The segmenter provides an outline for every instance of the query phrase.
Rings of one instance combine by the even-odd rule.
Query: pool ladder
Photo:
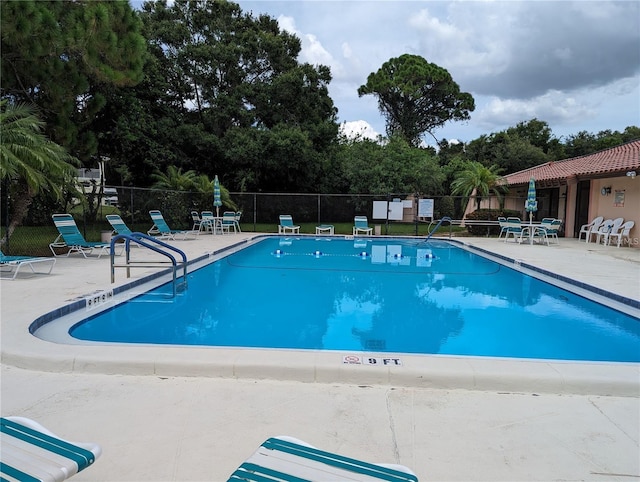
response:
[[[187,286],[187,258],[184,252],[154,237],[138,232],[134,232],[130,234],[120,234],[112,237],[110,253],[111,259],[111,283],[115,283],[115,268],[126,268],[127,272],[127,278],[130,278],[130,269],[136,267],[165,267],[171,264],[171,268],[173,279],[173,298],[179,292],[186,290]],[[130,255],[131,243],[147,248],[168,258],[170,261],[132,261]],[[121,264],[116,264],[115,259],[115,245],[119,240],[124,240],[125,246],[125,262]],[[172,251],[179,254],[181,258],[179,262],[171,252]],[[178,274],[179,269],[182,271],[181,280]]]
[[[449,237],[451,237],[451,223],[452,219],[450,217],[446,216],[441,219],[438,222],[434,228],[428,234],[424,241],[422,241],[426,243],[444,222],[448,222],[450,228]]]

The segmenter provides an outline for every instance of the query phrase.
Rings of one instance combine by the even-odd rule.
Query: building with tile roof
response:
[[[591,154],[558,161],[549,162],[505,176],[504,180],[509,187],[509,196],[505,201],[505,208],[522,211],[524,219],[524,202],[527,196],[528,183],[531,178],[535,179],[538,199],[538,209],[535,218],[552,217],[563,219],[565,237],[577,237],[581,226],[589,222],[597,216],[602,216],[606,219],[622,217],[626,220],[632,220],[637,223],[631,233],[635,240],[634,247],[640,248],[640,158],[640,140],[636,140]]]

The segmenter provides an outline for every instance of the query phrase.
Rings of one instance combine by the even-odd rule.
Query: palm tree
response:
[[[48,191],[54,193],[56,197],[61,198],[63,184],[75,175],[75,166],[79,165],[79,161],[68,153],[63,147],[51,141],[42,132],[45,123],[37,116],[33,107],[22,104],[12,104],[5,100],[0,101],[0,127],[2,131],[0,138],[0,179],[5,186],[9,182],[12,200],[9,226],[2,243],[7,241],[26,216],[33,199],[39,193]]]
[[[451,185],[453,195],[461,195],[467,198],[471,196],[475,193],[477,206],[479,210],[482,198],[494,194],[502,204],[503,195],[508,190],[507,186],[501,182],[502,177],[499,173],[500,169],[495,165],[487,167],[478,162],[473,161],[468,163],[466,167],[457,174]]]
[[[151,188],[158,189],[180,191],[188,191],[193,190],[197,175],[195,171],[191,170],[182,173],[182,168],[178,168],[172,165],[167,167],[167,172],[163,173],[157,170],[151,174],[151,178],[155,181]]]
[[[195,178],[194,183],[194,187],[196,192],[206,195],[213,196],[213,181],[205,174],[201,174]],[[232,201],[228,190],[220,183],[221,198],[222,204],[227,208],[235,211],[238,209],[236,204]]]

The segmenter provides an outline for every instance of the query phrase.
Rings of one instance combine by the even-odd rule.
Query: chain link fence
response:
[[[62,203],[35,199],[22,225],[17,227],[8,240],[6,235],[10,220],[11,200],[7,189],[2,189],[1,232],[2,251],[8,255],[51,256],[48,246],[59,234],[51,219],[53,213],[71,213],[87,241],[100,241],[113,230],[106,220],[106,214],[118,214],[133,231],[147,232],[153,224],[149,215],[150,210],[160,210],[171,229],[192,229],[191,211],[217,211],[213,204],[213,194],[128,187],[106,186],[109,196],[93,197],[93,210],[85,203]],[[290,214],[296,223],[303,226],[302,232],[314,233],[314,225],[325,224],[343,225],[344,234],[350,233],[355,215],[366,215],[372,224],[385,226],[385,234],[389,234],[389,225],[409,224],[403,234],[426,234],[428,222],[417,219],[417,198],[433,198],[433,219],[439,219],[447,215],[453,219],[462,219],[468,198],[410,193],[398,193],[382,195],[348,194],[232,193],[230,197],[235,206],[223,206],[219,208],[220,215],[225,211],[242,211],[241,224],[242,230],[248,232],[277,232],[279,214]],[[406,206],[413,206],[404,210],[403,221],[390,223],[373,217],[373,201],[389,201],[404,200]],[[501,209],[495,199],[483,200],[482,209]]]

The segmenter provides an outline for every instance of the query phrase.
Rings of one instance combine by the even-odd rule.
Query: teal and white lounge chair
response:
[[[125,235],[129,235],[133,234],[133,233],[123,220],[122,220],[120,216],[115,214],[107,215],[106,214],[106,218],[114,230],[114,234]]]
[[[0,419],[0,481],[47,481],[55,482],[65,480],[93,464],[100,455],[102,451],[99,445],[92,443],[83,443],[71,442],[59,437],[38,423],[30,419],[22,417],[8,417]]]
[[[368,235],[372,235],[373,228],[368,226],[368,218],[365,216],[355,216],[354,218],[353,235],[363,234]]]
[[[293,225],[292,215],[280,215],[279,218],[278,234],[299,234],[300,230],[300,225]]]
[[[250,458],[245,461],[230,477],[227,482],[238,481],[344,481],[366,480],[370,481],[381,480],[393,482],[417,482],[418,478],[409,468],[398,464],[376,464],[362,461],[318,449],[302,441],[291,437],[283,436],[270,438],[263,443]]]
[[[53,214],[52,217],[55,225],[59,232],[58,236],[49,246],[54,256],[58,256],[55,249],[68,249],[66,256],[68,257],[72,252],[80,252],[85,258],[95,250],[100,250],[98,260],[104,253],[109,251],[110,243],[96,242],[87,242],[79,230],[73,217],[69,214]]]
[[[147,234],[151,236],[156,236],[157,234],[158,239],[175,240],[179,237],[184,240],[189,236],[194,236],[198,234],[198,231],[180,230],[172,230],[165,221],[162,214],[159,210],[151,210],[149,213],[154,224],[148,231]]]
[[[0,279],[15,279],[23,266],[28,266],[34,274],[50,274],[56,262],[55,258],[45,257],[13,256],[8,256],[0,251],[0,274]],[[48,270],[40,272],[35,269],[34,265],[41,265],[48,266]]]

